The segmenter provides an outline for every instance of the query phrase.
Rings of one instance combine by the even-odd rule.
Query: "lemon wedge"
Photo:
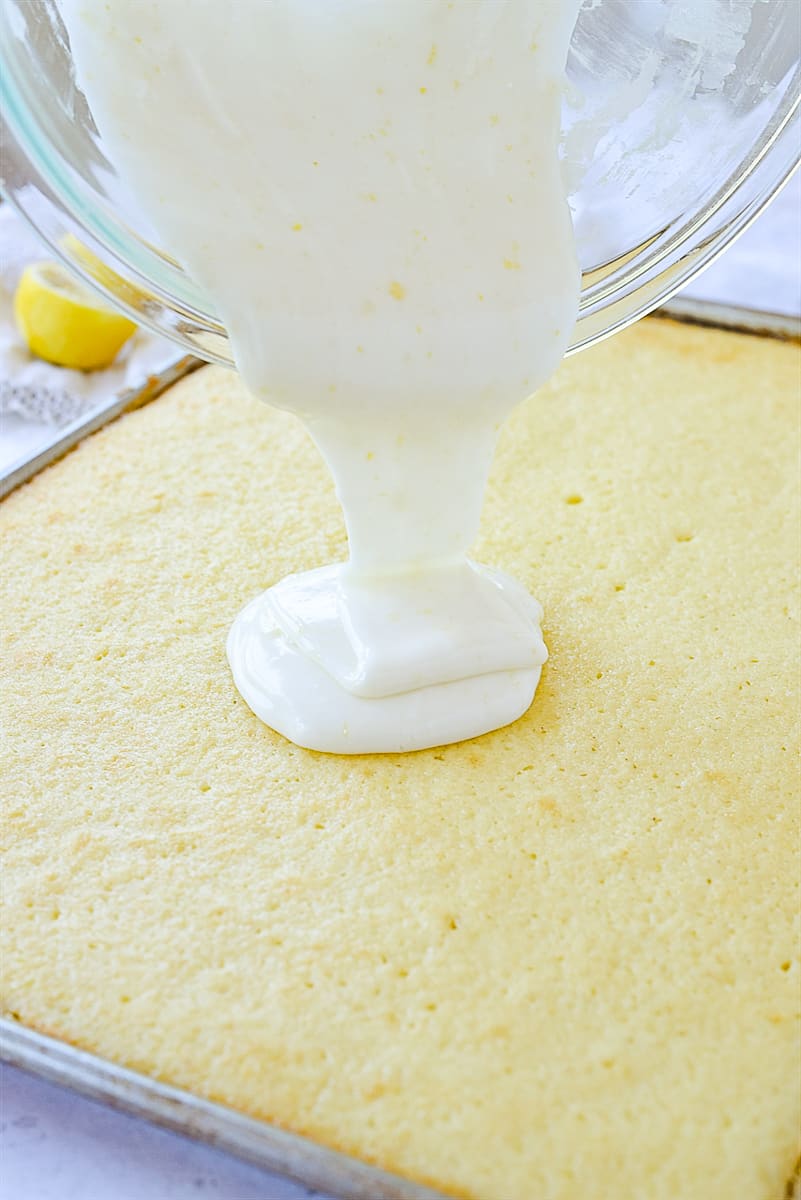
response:
[[[27,267],[23,273],[14,296],[14,312],[18,326],[32,353],[49,362],[74,369],[91,370],[108,366],[136,329],[135,324],[106,305],[82,284],[65,268],[54,262],[40,262]]]

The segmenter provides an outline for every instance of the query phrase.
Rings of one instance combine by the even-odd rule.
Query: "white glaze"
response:
[[[546,380],[565,352],[577,312],[579,275],[558,157],[560,98],[565,57],[580,0],[236,0],[61,0],[79,78],[111,156],[166,246],[209,293],[227,328],[244,378],[256,395],[302,415],[333,472],[349,535],[349,565],[286,582],[244,609],[231,631],[227,648],[236,683],[258,716],[303,746],[345,753],[419,748],[469,737],[513,720],[529,707],[546,654],[539,629],[540,607],[513,581],[470,565],[464,556],[474,539],[498,427],[512,407]]]

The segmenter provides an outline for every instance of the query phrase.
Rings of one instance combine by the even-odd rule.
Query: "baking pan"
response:
[[[348,1157],[312,1141],[146,1077],[30,1029],[17,1020],[0,1018],[0,1060],[134,1115],[240,1157],[266,1169],[346,1200],[445,1200],[442,1194]],[[81,440],[124,413],[142,407],[203,364],[196,358],[184,358],[137,390],[120,396],[107,406],[97,408],[58,433],[35,457],[14,465],[0,477],[0,498],[76,447]],[[678,298],[647,319],[666,318],[714,328],[801,343],[801,318],[765,313],[751,309]],[[798,1195],[790,1181],[787,1196]]]
[[[56,433],[36,455],[13,464],[0,475],[0,500],[49,465],[65,455],[85,438],[125,413],[144,406],[156,399],[175,383],[205,364],[198,358],[188,356],[179,360],[160,374],[149,378],[143,387],[127,391],[107,404],[96,407]],[[801,343],[801,317],[770,313],[744,307],[680,298],[668,303],[645,319],[661,318],[786,341]]]
[[[83,414],[55,433],[33,457],[27,457],[11,464],[0,476],[0,499],[66,454],[84,439],[123,414],[144,406],[162,394],[175,383],[204,364],[196,358],[187,355],[157,375],[150,376],[142,387],[128,390]]]
[[[0,1019],[0,1059],[93,1099],[241,1157],[261,1167],[346,1200],[447,1200],[443,1195],[326,1148],[310,1140],[168,1086],[29,1029],[14,1020]]]

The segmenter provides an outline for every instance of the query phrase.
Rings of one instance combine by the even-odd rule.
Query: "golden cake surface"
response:
[[[502,434],[475,557],[517,575],[543,603],[550,658],[531,711],[514,725],[471,742],[404,756],[333,757],[298,749],[259,723],[236,693],[225,659],[225,633],[242,604],[284,575],[345,556],[344,526],[324,467],[298,422],[249,398],[234,375],[209,367],[99,434],[1,505],[2,579],[3,1006],[26,1024],[454,1195],[478,1200],[779,1200],[797,1157],[798,1087],[799,350],[766,340],[649,321],[565,363],[552,383],[515,412]]]

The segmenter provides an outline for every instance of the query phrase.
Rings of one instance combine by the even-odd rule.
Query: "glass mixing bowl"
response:
[[[665,300],[740,233],[789,177],[801,154],[801,5],[798,0],[585,0],[571,43],[563,118],[563,159],[583,273],[580,313],[570,350],[575,351],[621,328]],[[204,358],[231,364],[229,340],[208,299],[148,228],[109,160],[73,72],[69,44],[55,0],[0,0],[0,101],[2,106],[0,187],[54,253],[136,319]]]

